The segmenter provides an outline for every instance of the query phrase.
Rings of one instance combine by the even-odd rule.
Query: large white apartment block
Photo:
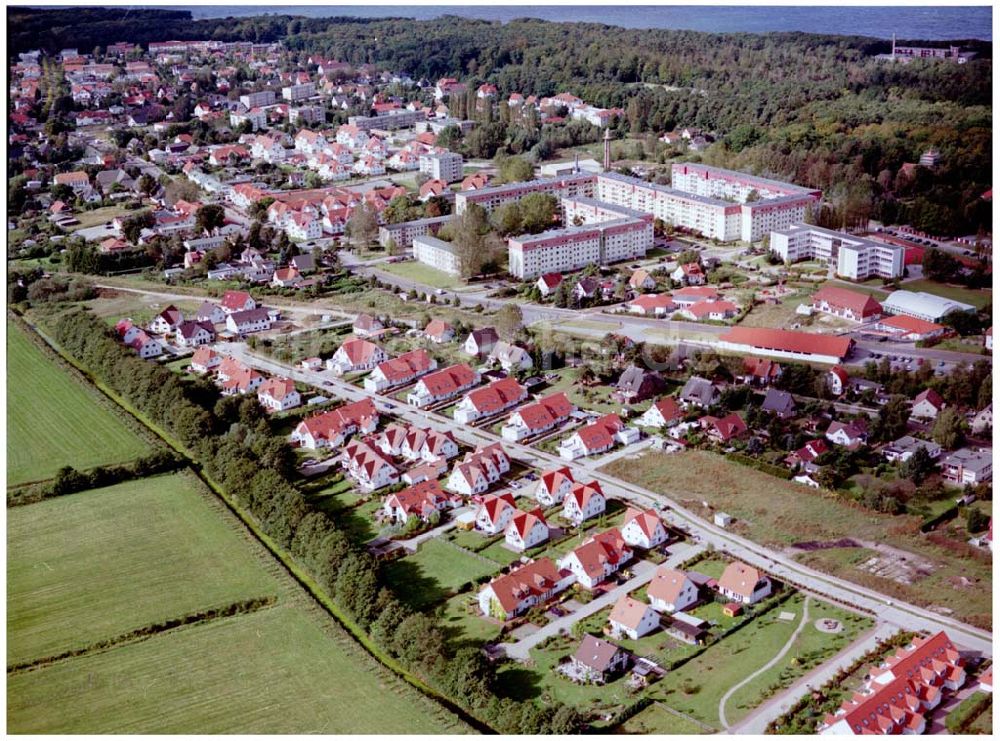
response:
[[[463,179],[463,159],[461,155],[453,152],[445,152],[419,155],[419,171],[427,175],[432,179],[438,179],[450,184]]]
[[[653,244],[653,221],[647,217],[640,218],[628,217],[597,223],[547,231],[536,235],[522,235],[508,240],[508,271],[519,279],[531,279],[546,273],[572,271],[594,264],[601,265],[643,257]]]
[[[239,98],[240,103],[248,109],[273,105],[276,101],[275,91],[270,90],[263,90],[241,95]]]
[[[596,177],[593,173],[578,173],[559,177],[538,179],[526,182],[511,183],[495,187],[457,193],[455,203],[455,214],[462,214],[470,203],[475,203],[490,212],[508,203],[518,201],[525,196],[532,193],[550,193],[558,199],[564,198],[593,197]]]
[[[413,257],[419,262],[456,276],[460,274],[460,263],[457,248],[452,244],[432,236],[426,235],[421,235],[412,238]]]
[[[315,86],[314,82],[309,82],[282,87],[282,98],[291,102],[297,102],[309,99],[316,95]]]
[[[399,223],[382,225],[379,229],[379,242],[382,247],[386,247],[390,239],[394,240],[398,247],[405,250],[411,248],[415,237],[435,234],[442,224],[447,223],[451,218],[450,214],[445,216],[434,217]]]
[[[824,262],[835,267],[837,275],[852,280],[866,280],[872,277],[892,279],[903,275],[905,250],[900,246],[876,242],[847,234],[802,223],[796,223],[784,229],[772,231],[770,235],[770,250],[787,263],[810,259]]]
[[[389,111],[381,115],[373,116],[352,116],[348,117],[348,123],[365,132],[369,132],[373,129],[389,131],[414,126],[418,123],[426,120],[426,114],[425,110],[412,111],[403,109]]]

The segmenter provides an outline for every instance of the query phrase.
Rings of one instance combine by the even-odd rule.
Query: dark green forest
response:
[[[955,42],[980,54],[968,64],[933,61],[893,64],[871,58],[890,49],[888,40],[798,33],[714,34],[684,31],[624,29],[605,25],[522,20],[505,23],[447,17],[435,20],[308,18],[275,15],[194,21],[183,11],[115,9],[38,10],[8,9],[10,50],[75,46],[84,51],[113,42],[188,39],[283,41],[289,49],[359,64],[368,63],[432,80],[445,76],[497,84],[502,97],[514,91],[542,96],[568,90],[596,106],[624,108],[615,136],[647,137],[646,157],[657,150],[655,135],[685,125],[719,133],[720,141],[699,156],[708,163],[756,172],[824,189],[828,203],[822,222],[832,226],[852,225],[871,217],[890,222],[907,222],[926,231],[946,235],[991,229],[990,203],[980,198],[991,186],[992,73],[990,44],[979,41]],[[475,156],[523,153],[538,145],[544,135],[501,117],[478,132]],[[932,146],[941,152],[937,168],[903,168]],[[546,157],[555,148],[546,144],[534,154]]]

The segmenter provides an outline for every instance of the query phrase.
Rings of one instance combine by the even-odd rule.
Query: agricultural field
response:
[[[84,647],[172,617],[229,604],[247,598],[277,594],[277,584],[248,553],[236,532],[227,526],[199,488],[201,484],[190,474],[174,474],[143,479],[8,509],[8,629],[7,663],[17,664]]]
[[[103,405],[96,392],[87,388],[31,342],[20,327],[8,320],[7,325],[8,388],[18,391],[8,394],[7,429],[7,486],[51,478],[62,466],[71,465],[79,470],[100,465],[126,462],[149,452],[151,446],[129,430],[125,423]]]
[[[149,639],[47,666],[37,670],[8,676],[8,733],[158,733],[185,734],[234,733],[427,734],[467,730],[411,689],[373,669],[371,661],[327,634],[315,619],[293,604],[281,604],[249,614],[219,619],[163,633]]]
[[[968,558],[927,541],[918,534],[919,518],[907,515],[893,516],[870,512],[850,505],[832,494],[773,477],[706,451],[690,451],[672,455],[667,466],[661,453],[648,452],[636,458],[616,460],[604,467],[602,471],[668,496],[702,516],[709,518],[714,510],[723,510],[737,518],[735,531],[758,542],[783,551],[800,542],[828,543],[848,536],[858,544],[858,548],[819,548],[808,553],[793,551],[805,564],[918,605],[946,604],[957,618],[988,625],[992,610],[990,591],[981,587],[991,583],[992,571],[989,561]],[[908,583],[861,571],[847,553],[864,548],[880,548],[906,552],[908,561],[925,561],[932,566],[929,574],[919,575]],[[701,502],[706,501],[712,509],[703,509]]]

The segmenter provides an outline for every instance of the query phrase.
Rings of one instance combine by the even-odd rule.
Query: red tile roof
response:
[[[476,410],[482,414],[494,414],[519,402],[527,396],[527,392],[514,377],[506,377],[492,382],[486,386],[472,391],[466,397],[473,405]]]
[[[753,347],[766,351],[771,350],[806,354],[830,356],[843,359],[848,353],[853,341],[846,337],[821,335],[778,329],[735,327],[718,338],[725,342]]]
[[[457,364],[429,374],[421,379],[420,383],[432,396],[439,396],[456,393],[463,388],[470,386],[475,382],[475,371],[466,364]]]
[[[561,577],[560,573],[551,559],[544,557],[513,570],[508,574],[497,577],[491,581],[489,585],[501,606],[508,613],[512,612],[526,599],[532,596],[540,598],[555,588]]]
[[[834,308],[850,310],[855,316],[864,317],[882,314],[882,306],[871,295],[836,286],[828,285],[823,287],[812,296],[814,307],[823,301]]]
[[[525,405],[516,411],[529,430],[537,430],[545,428],[560,420],[568,418],[575,408],[564,392],[559,392],[543,398],[534,403]]]

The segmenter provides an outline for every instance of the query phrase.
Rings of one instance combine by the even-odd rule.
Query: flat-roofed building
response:
[[[386,224],[379,227],[379,244],[385,248],[392,239],[400,249],[408,249],[412,247],[413,239],[418,236],[434,236],[440,227],[451,219],[451,215],[446,215],[393,224]]]
[[[539,234],[513,237],[508,241],[508,269],[511,274],[521,279],[532,279],[546,273],[573,271],[592,264],[601,265],[643,257],[653,244],[653,224],[645,218],[620,218],[610,221],[547,231]]]
[[[444,152],[419,155],[419,171],[434,179],[440,180],[446,183],[452,183],[463,179],[463,159],[461,155],[453,152]]]
[[[816,260],[835,267],[837,275],[853,280],[866,280],[872,277],[892,279],[903,275],[905,250],[901,246],[872,241],[844,233],[803,223],[794,223],[786,228],[771,230],[770,235],[770,250],[785,262],[792,263],[802,260]]]
[[[461,269],[458,251],[455,245],[432,236],[426,235],[422,235],[411,238],[414,258],[419,262],[455,276],[460,275]]]

